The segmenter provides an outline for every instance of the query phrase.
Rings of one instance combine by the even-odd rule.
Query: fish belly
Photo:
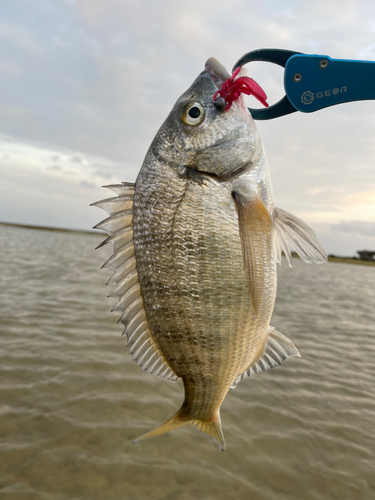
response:
[[[185,400],[183,407],[191,417],[208,418],[218,409],[234,379],[243,372],[256,360],[263,348],[274,303],[276,287],[276,270],[270,254],[264,256],[264,270],[267,276],[265,292],[257,316],[254,312],[247,279],[244,269],[237,214],[229,185],[208,179],[199,182],[183,176],[171,176],[168,168],[158,167],[139,174],[136,185],[133,222],[135,253],[139,278],[148,324],[153,338],[176,375],[184,380]]]

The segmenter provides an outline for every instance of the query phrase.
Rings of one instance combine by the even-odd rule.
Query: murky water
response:
[[[99,269],[107,254],[105,250],[93,251],[101,237],[0,227],[0,499],[5,500],[215,500],[314,500],[375,499],[375,268],[340,264],[309,266],[296,260],[292,270],[284,263],[280,270],[278,295],[272,325],[292,339],[302,354],[302,359],[292,358],[282,367],[245,380],[227,395],[221,414],[228,449],[221,454],[213,442],[192,427],[183,428],[161,437],[134,445],[132,440],[163,422],[173,414],[182,402],[183,390],[181,384],[173,384],[142,372],[129,356],[116,315],[108,313],[115,299],[105,299],[109,290],[104,287],[110,271]]]

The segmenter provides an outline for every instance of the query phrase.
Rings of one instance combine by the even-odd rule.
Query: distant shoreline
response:
[[[103,236],[103,232],[96,232],[92,230],[85,230],[71,229],[42,226],[23,224],[14,223],[0,222],[0,226],[14,227],[19,228],[57,232],[69,233],[74,234],[82,234],[96,236]],[[344,257],[334,256],[328,256],[328,261],[331,262],[352,264],[359,265],[371,266],[375,266],[375,261],[367,261],[363,260]],[[292,258],[299,258],[295,252],[292,252]]]
[[[13,223],[4,222],[0,222],[0,226],[12,227],[30,229],[35,230],[39,230],[57,232],[69,233],[78,234],[82,234],[98,236],[103,236],[103,232],[96,232],[92,230],[86,230],[72,229],[60,228],[45,226],[41,226],[25,224]]]
[[[344,263],[360,265],[373,266],[375,266],[375,260],[373,261],[368,261],[359,259],[355,259],[344,257],[328,256],[328,261],[331,262]]]
[[[375,260],[373,261],[369,261],[346,257],[334,256],[330,255],[327,257],[328,261],[328,262],[345,263],[359,265],[371,266],[375,266]],[[295,258],[301,258],[294,252],[292,252],[292,257]]]

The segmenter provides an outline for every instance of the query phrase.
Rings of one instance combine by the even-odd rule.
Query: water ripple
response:
[[[0,368],[0,491],[3,500],[217,500],[335,500],[369,500],[375,497],[375,393],[374,380],[375,268],[337,264],[313,267],[295,260],[293,270],[284,265],[280,268],[278,295],[272,324],[293,340],[302,354],[302,359],[291,359],[282,367],[245,380],[227,396],[222,409],[222,420],[228,447],[226,453],[219,453],[212,442],[189,426],[157,439],[133,445],[131,440],[166,420],[180,405],[183,393],[181,383],[175,384],[145,374],[131,360],[115,316],[108,313],[113,301],[105,299],[108,273],[98,270],[106,255],[93,250],[101,238],[88,235],[67,234],[2,227],[0,234],[1,253],[0,298],[1,303]]]

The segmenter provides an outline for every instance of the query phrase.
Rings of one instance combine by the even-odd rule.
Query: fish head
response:
[[[181,165],[200,172],[215,175],[221,178],[230,177],[240,171],[249,169],[259,155],[262,149],[261,141],[253,120],[244,102],[242,94],[227,110],[213,101],[213,95],[219,90],[226,79],[230,76],[226,69],[214,58],[209,58],[204,69],[185,93],[181,95],[155,138],[152,148],[157,157],[174,164]]]

